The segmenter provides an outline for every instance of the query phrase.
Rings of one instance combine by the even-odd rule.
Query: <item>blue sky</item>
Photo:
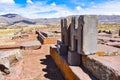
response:
[[[72,15],[82,15],[86,14],[93,15],[91,14],[98,15],[120,15],[120,0],[0,0],[0,15],[10,13],[15,13],[28,18],[47,18],[62,17]]]

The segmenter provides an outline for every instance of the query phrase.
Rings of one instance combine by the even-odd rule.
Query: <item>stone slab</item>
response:
[[[9,71],[11,64],[22,59],[22,54],[20,50],[21,49],[13,49],[15,50],[2,51],[0,51],[0,65],[1,67],[0,68],[3,72],[7,73],[7,74],[11,72]],[[3,66],[5,68],[2,70]]]
[[[109,41],[120,42],[120,38],[113,38],[101,36],[98,36],[98,39]]]
[[[120,61],[119,63],[120,59],[120,56],[100,56],[90,55],[88,56],[84,56],[82,57],[83,63],[84,66],[95,76],[100,80],[120,80]]]
[[[22,58],[22,54],[20,50],[21,49],[14,49],[12,50],[4,51],[0,51],[0,59],[8,57],[12,55],[16,55],[16,57],[18,60]]]
[[[120,50],[119,48],[114,47],[106,45],[98,44],[97,47],[97,52],[119,52]]]
[[[21,49],[39,49],[41,47],[41,43],[38,41],[27,41],[29,42],[25,42],[20,45]]]
[[[108,45],[118,47],[120,48],[120,42],[107,42],[106,45]]]

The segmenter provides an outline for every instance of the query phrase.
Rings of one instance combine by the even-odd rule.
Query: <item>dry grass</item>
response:
[[[0,29],[0,35],[10,34],[20,31],[20,29]]]
[[[98,26],[98,30],[119,30],[120,28],[120,24],[99,24]]]
[[[50,30],[54,28],[56,28],[56,26],[48,26],[50,27],[43,25],[30,25],[27,27],[19,28],[15,28],[9,29],[11,28],[5,29],[0,29],[0,35],[12,34],[18,32],[22,31],[27,32],[32,30],[36,30],[41,29],[39,30],[45,29],[49,29],[47,30],[51,29]]]

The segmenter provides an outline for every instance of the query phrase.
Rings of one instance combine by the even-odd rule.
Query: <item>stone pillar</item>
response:
[[[79,40],[77,34],[78,29],[78,25],[79,21],[78,22],[78,17],[74,17],[76,16],[72,17],[71,28],[70,27],[71,33],[70,31],[71,37],[71,49],[72,50],[68,51],[68,63],[71,65],[75,66],[79,66],[81,63],[80,57],[81,57],[79,53],[78,55],[79,46],[78,48],[79,44]]]
[[[71,17],[67,17],[69,18],[66,18],[67,24],[67,32],[68,40],[67,44],[70,48],[71,44],[71,35],[70,31],[71,33],[70,27],[71,29]]]
[[[83,26],[83,41],[82,39],[83,43],[81,44],[83,44],[82,49],[83,47],[82,51],[83,49],[83,54],[86,55],[92,54],[96,53],[97,49],[97,22],[98,24],[97,16],[91,15],[87,15],[83,16],[84,25]]]
[[[68,42],[69,43],[68,39],[69,41],[68,31],[69,33],[68,28],[69,26],[67,24],[67,19],[62,19],[61,22],[61,33],[62,39],[61,39],[63,43],[64,44],[60,44],[59,51],[61,55],[67,55],[68,53],[68,44],[69,46]]]
[[[78,27],[77,31],[78,43],[78,51],[76,51],[80,54],[83,54],[83,31],[84,21],[83,20],[84,16],[79,16],[78,21]]]
[[[61,29],[62,41],[65,45],[68,45],[68,33],[67,24],[67,20],[66,19],[62,19],[61,22]]]
[[[71,28],[70,29],[71,33],[70,31],[71,39],[70,37],[71,43],[71,49],[73,52],[74,48],[74,44],[75,32],[75,17],[72,17],[71,24]]]
[[[61,19],[61,39],[64,44],[64,33],[63,29],[64,29],[63,23],[63,19]]]

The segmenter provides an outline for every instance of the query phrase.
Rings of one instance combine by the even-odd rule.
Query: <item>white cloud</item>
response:
[[[79,5],[78,7],[77,5],[76,10],[82,10],[82,9]]]
[[[14,0],[0,0],[0,3],[5,4],[15,4]]]
[[[26,2],[29,4],[33,4],[32,0],[27,0]]]
[[[118,1],[111,1],[109,2],[108,2],[96,5],[96,4],[91,5],[91,7],[87,8],[83,8],[80,6],[76,6],[76,8],[75,9],[71,9],[65,5],[55,5],[57,4],[53,2],[52,4],[48,4],[39,2],[39,3],[28,4],[24,7],[22,7],[19,5],[13,4],[15,5],[0,4],[0,14],[12,13],[16,13],[21,15],[25,17],[32,18],[45,18],[60,17],[71,15],[75,15],[88,14],[105,14],[109,15],[114,14],[120,15],[120,2]]]
[[[107,2],[102,4],[94,5],[89,8],[85,9],[86,12],[89,12],[89,14],[102,14],[109,15],[116,14],[120,15],[120,11],[119,6],[120,8],[120,2],[118,1],[109,1],[111,2]]]
[[[56,6],[56,3],[54,2],[50,5],[55,6]]]

